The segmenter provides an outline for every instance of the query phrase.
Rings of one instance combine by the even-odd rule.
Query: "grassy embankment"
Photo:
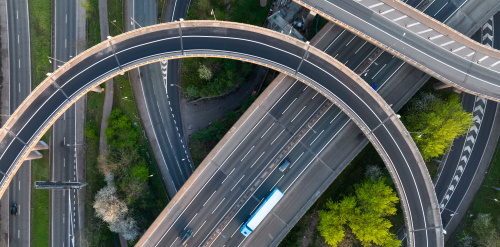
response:
[[[99,155],[99,138],[102,116],[104,98],[104,94],[89,93],[87,100],[87,121],[85,127],[85,132],[87,144],[87,169],[86,173],[88,185],[86,193],[86,242],[91,246],[110,246],[114,245],[113,239],[118,236],[111,232],[103,221],[95,216],[95,212],[92,206],[96,192],[106,185],[103,175],[99,172],[97,158]],[[142,129],[133,97],[132,91],[128,77],[128,72],[123,76],[118,76],[114,78],[114,90],[113,109],[118,108],[133,121],[138,123],[141,133],[145,133]],[[149,181],[149,185],[155,196],[151,205],[149,216],[144,220],[140,220],[144,224],[150,224],[163,208],[166,204],[168,200],[160,176],[153,176]],[[110,35],[114,36],[123,32],[123,0],[108,0],[108,12]],[[98,9],[98,0],[89,0],[87,9],[88,13],[88,47],[94,45],[100,41],[100,33]],[[153,174],[158,174],[157,168],[147,139],[141,136],[138,141],[141,147],[138,152],[147,160],[149,171]],[[104,83],[100,86],[104,87]],[[130,208],[132,212],[134,208]]]
[[[51,0],[33,0],[29,2],[30,29],[32,78],[32,88],[34,88],[46,78],[46,73],[50,72],[51,68],[48,59],[51,52]],[[32,187],[32,206],[31,235],[33,246],[49,246],[49,190],[36,190]],[[32,160],[32,181],[45,181],[50,179],[49,174],[50,174],[49,155],[48,151],[42,151],[43,159]],[[41,139],[48,143],[51,131],[49,130]]]

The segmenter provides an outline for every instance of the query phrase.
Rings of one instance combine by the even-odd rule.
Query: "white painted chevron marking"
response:
[[[474,145],[475,141],[475,137],[471,135],[470,135],[466,138],[466,142],[469,141],[471,141]]]
[[[477,95],[475,100],[476,102],[480,101],[484,103],[486,103],[487,100],[485,98],[478,96]]]
[[[483,41],[487,39],[491,41],[493,40],[493,36],[491,34],[487,33],[483,34],[483,38],[482,36]]]
[[[473,112],[475,112],[479,110],[483,115],[484,113],[484,108],[480,105],[479,105],[475,107]]]
[[[453,179],[454,180],[458,182],[460,178],[458,175],[455,175]]]
[[[442,209],[446,206],[444,204],[440,204],[440,208]]]
[[[472,131],[476,132],[476,135],[478,133],[478,129],[476,125],[473,125],[473,126],[469,128],[469,132],[473,132]]]
[[[463,155],[460,160],[461,161],[465,161],[463,162],[467,163],[468,159],[465,155]]]
[[[448,189],[449,190],[454,191],[455,187],[454,185],[450,185]]]
[[[462,174],[464,170],[464,169],[462,165],[461,165],[456,169],[459,170]]]
[[[449,200],[450,196],[449,194],[446,194],[444,198],[444,200]]]
[[[474,115],[473,121],[479,124],[481,124],[482,119],[477,115],[475,117]]]
[[[486,22],[483,26],[482,28],[483,30],[488,29],[493,30],[493,26],[488,22]]]
[[[470,154],[472,150],[470,146],[466,146],[463,150],[464,151],[468,151]]]

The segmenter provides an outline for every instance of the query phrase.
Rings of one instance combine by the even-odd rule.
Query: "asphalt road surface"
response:
[[[322,92],[333,98],[338,97],[337,103],[356,118],[357,123],[369,133],[373,142],[379,149],[382,156],[391,164],[398,164],[395,171],[401,177],[400,186],[404,187],[404,192],[412,198],[420,197],[415,200],[410,200],[405,204],[412,213],[409,225],[411,229],[430,229],[414,232],[415,240],[440,244],[440,233],[429,219],[438,220],[433,207],[433,195],[428,193],[428,182],[425,177],[415,175],[422,172],[414,164],[421,163],[419,156],[413,156],[411,150],[413,146],[399,130],[397,117],[391,111],[373,107],[384,103],[375,99],[378,95],[370,93],[370,89],[363,84],[356,83],[349,77],[318,57],[313,50],[309,50],[303,61],[305,51],[295,48],[289,44],[275,38],[243,30],[226,28],[197,28],[194,22],[187,22],[188,26],[182,28],[182,40],[177,36],[179,30],[153,32],[148,35],[140,35],[118,43],[112,39],[113,49],[101,50],[82,62],[73,65],[58,76],[52,85],[44,89],[44,93],[36,98],[46,103],[26,105],[27,111],[17,116],[17,122],[27,123],[22,126],[9,127],[10,134],[6,134],[7,140],[2,143],[7,152],[2,155],[0,164],[12,164],[17,156],[10,150],[22,148],[22,140],[30,140],[36,132],[58,108],[64,105],[66,96],[73,97],[83,92],[84,88],[93,86],[91,81],[105,79],[105,75],[120,73],[119,69],[127,69],[139,62],[146,62],[145,57],[150,60],[157,54],[178,54],[182,52],[186,54],[230,54],[236,56],[251,51],[253,57],[246,57],[255,61],[274,61],[271,66],[291,74],[297,71],[296,75],[312,85],[318,80],[326,90]],[[170,39],[164,36],[169,34],[174,36]],[[16,135],[16,139],[12,140],[12,134]],[[100,66],[93,66],[97,61]],[[415,176],[409,179],[404,176]],[[59,85],[59,91],[55,85]],[[336,95],[330,94],[335,91]]]
[[[82,152],[83,147],[82,143],[77,143],[76,135],[77,131],[83,131],[77,129],[77,121],[83,121],[82,113],[78,114],[76,105],[72,105],[54,124],[53,127],[50,150],[51,160],[51,177],[52,181],[77,181],[77,166],[83,164],[78,164],[77,155],[77,151]],[[69,247],[78,245],[75,241],[75,234],[80,230],[76,227],[79,225],[77,199],[78,190],[52,190],[50,193],[50,246],[67,246]],[[53,16],[54,20],[53,57],[52,64],[54,70],[63,65],[63,61],[68,61],[77,54],[77,21],[76,5],[78,4],[76,0],[56,0],[54,3],[54,12]]]
[[[29,23],[28,1],[24,0],[7,0],[8,16],[9,45],[10,81],[10,100],[9,98],[11,115],[31,91],[31,63]],[[18,215],[10,215],[9,224],[9,242],[11,246],[30,246],[31,202],[31,161],[25,161],[22,165],[13,179],[9,188],[9,206],[16,202],[18,206]]]
[[[142,88],[144,101],[146,102],[147,112],[140,114],[147,118],[151,123],[155,136],[148,139],[154,140],[152,144],[158,146],[159,152],[158,163],[164,183],[170,196],[173,197],[192,173],[194,169],[190,158],[187,151],[187,143],[184,139],[184,135],[179,103],[179,60],[172,60],[146,65],[139,68],[140,81]],[[157,10],[156,1],[152,0],[140,1],[133,0],[133,12],[134,18],[142,27],[156,24]],[[176,15],[184,16],[186,12],[182,12],[182,7],[187,5],[186,1],[177,0],[179,1],[169,1],[166,12],[168,17],[172,18]],[[175,13],[172,17],[171,13]]]
[[[452,46],[453,50],[450,51],[449,42],[441,43],[437,41],[440,36],[433,36],[428,39],[423,38],[424,31],[417,32],[409,31],[405,24],[410,25],[415,22],[405,20],[396,23],[397,20],[404,19],[399,17],[392,20],[388,19],[382,14],[381,14],[361,5],[357,2],[349,0],[342,0],[333,2],[330,0],[318,1],[312,0],[300,1],[312,7],[328,18],[337,20],[348,25],[363,34],[383,44],[384,49],[397,51],[399,56],[406,61],[418,66],[428,72],[445,79],[449,83],[456,85],[463,89],[500,100],[500,92],[497,80],[500,67],[490,67],[490,60],[485,60],[489,58],[479,53],[462,54],[458,47]],[[462,55],[468,59],[461,58]]]

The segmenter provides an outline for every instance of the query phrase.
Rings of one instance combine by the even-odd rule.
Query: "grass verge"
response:
[[[30,30],[32,75],[32,80],[33,88],[42,82],[46,77],[46,73],[51,72],[51,69],[48,57],[51,53],[51,0],[33,0],[29,2]]]
[[[49,190],[41,190],[32,188],[32,200],[31,204],[32,210],[32,217],[31,224],[32,230],[31,234],[32,242],[32,246],[37,247],[44,247],[49,245],[49,224],[50,220],[49,215]],[[47,150],[41,151],[43,155],[43,159],[37,159],[32,161],[32,181],[50,181],[50,168],[49,155]],[[52,131],[48,131],[41,139],[48,143]]]
[[[51,0],[33,0],[29,3],[31,59],[32,81],[32,87],[34,88],[46,78],[46,73],[51,72],[50,64],[48,58],[51,52]],[[49,190],[36,190],[32,188],[31,208],[32,212],[31,229],[31,235],[33,246],[49,246]],[[44,158],[32,161],[32,181],[44,181],[49,180],[50,169],[49,156],[47,151],[43,151]],[[48,143],[51,131],[49,131],[41,138]]]

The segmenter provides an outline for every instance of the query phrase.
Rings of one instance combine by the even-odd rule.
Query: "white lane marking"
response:
[[[18,181],[18,190],[21,190],[21,181]]]
[[[384,15],[391,12],[395,10],[396,9],[390,9],[385,11],[384,11],[381,13],[379,14]]]
[[[185,230],[196,217],[198,214],[197,212],[193,217],[186,225],[184,229]]]
[[[290,167],[291,168],[296,164],[299,159],[303,156],[305,152],[302,152],[296,160],[296,161],[291,164]]]
[[[203,227],[206,222],[205,220],[201,226],[200,227],[193,235],[194,237],[198,231]]]
[[[216,192],[218,190],[215,190],[212,194],[205,202],[202,206],[204,206],[209,202],[212,197]]]
[[[391,21],[396,22],[403,19],[408,18],[406,17],[408,16],[404,15],[403,16],[396,18]]]
[[[292,122],[296,119],[301,112],[307,107],[305,105],[296,115],[291,121]]]
[[[380,2],[375,4],[374,4],[370,6],[368,6],[369,9],[379,6],[383,5],[385,3]]]
[[[273,144],[280,136],[284,131],[286,129],[283,129],[278,135],[271,143],[270,145],[274,145]]]
[[[21,68],[21,62],[19,58],[18,61],[18,67]]]
[[[236,183],[231,189],[232,192],[234,189],[238,184],[245,176],[244,174]]]
[[[226,177],[222,182],[221,184],[223,184],[229,177],[235,169],[234,167],[232,170]]]
[[[231,236],[231,238],[237,233],[235,232],[239,232],[240,228],[243,226],[244,222],[240,224],[236,229]]]
[[[321,136],[324,131],[324,128],[316,137],[310,144],[309,146],[312,146],[315,141]]]
[[[16,19],[19,19],[18,9],[17,11],[16,9]]]
[[[441,47],[451,44],[455,42],[456,41],[452,40],[447,42],[446,42],[440,45]]]
[[[275,123],[274,121],[272,124],[264,133],[260,138],[262,139],[274,125]]]
[[[450,2],[446,2],[434,15],[434,17],[446,6],[448,6],[446,5]]]
[[[364,46],[367,42],[366,40],[355,52],[356,55]]]
[[[253,167],[264,154],[266,152],[263,152],[256,160],[250,167],[251,169]],[[233,169],[234,171],[234,168]]]
[[[319,93],[320,92],[316,92],[316,94],[310,99],[314,99]]]
[[[17,42],[19,45],[20,41],[20,35],[18,33],[17,38]]]
[[[272,191],[277,185],[284,176],[284,173],[278,180],[271,188],[270,191]]]
[[[282,113],[282,116],[290,107],[297,99],[296,97],[290,104]]]
[[[223,202],[225,199],[225,197],[224,197],[212,212],[213,215],[214,213]]]
[[[247,156],[254,148],[256,146],[252,146],[251,148],[244,156],[240,161],[240,162],[244,162],[243,161]]]
[[[374,76],[370,79],[373,79],[385,68],[387,64],[384,64],[381,69],[380,68],[376,74],[374,74]]]
[[[346,44],[346,48],[356,37],[354,34],[353,37],[350,41],[349,39],[349,42]]]

